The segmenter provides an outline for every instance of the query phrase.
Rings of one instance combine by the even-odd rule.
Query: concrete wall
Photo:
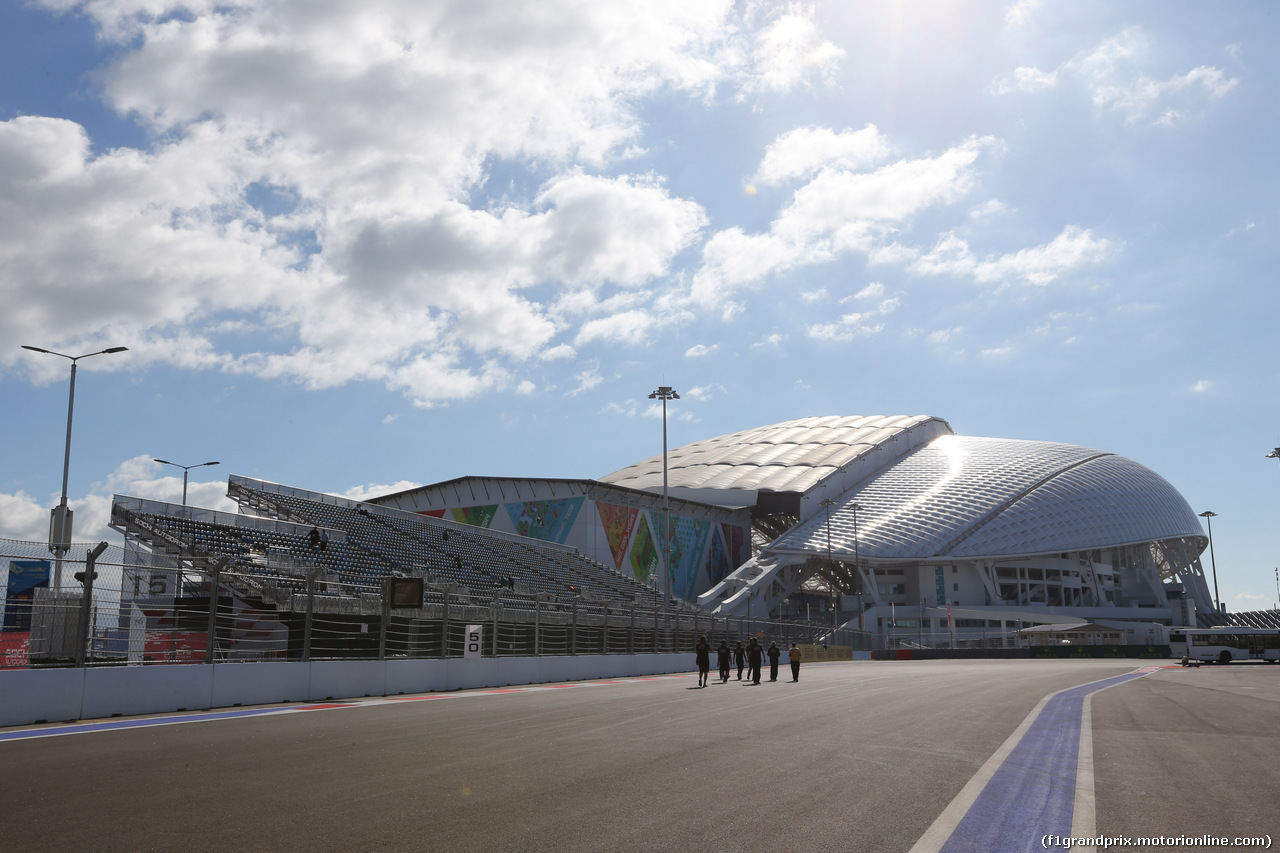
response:
[[[486,658],[479,660],[421,660],[282,662],[133,666],[72,669],[0,670],[0,726],[8,726],[247,705],[364,697],[659,674],[690,671],[691,654],[553,656],[532,658]]]

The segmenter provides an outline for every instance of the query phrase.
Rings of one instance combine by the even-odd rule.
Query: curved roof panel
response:
[[[668,452],[668,481],[671,488],[683,488],[805,492],[851,463],[868,456],[871,451],[903,438],[898,456],[951,430],[945,421],[933,416],[829,416],[805,418],[733,433],[684,445]],[[662,487],[662,455],[657,455],[599,479],[603,482],[640,489],[656,490]]]
[[[1197,516],[1178,492],[1163,478],[1132,460],[1084,447],[1054,443],[946,435],[890,465],[883,472],[842,496],[830,515],[831,548],[846,556],[855,553],[855,504],[858,555],[874,559],[965,559],[1060,552],[1110,547],[1176,538],[1204,538]],[[770,544],[769,550],[823,552],[826,548],[826,515],[819,513]]]

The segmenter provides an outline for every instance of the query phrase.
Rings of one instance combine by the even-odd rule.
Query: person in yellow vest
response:
[[[794,642],[789,650],[789,661],[793,677],[792,682],[798,682],[799,678],[799,674],[802,655],[801,651]]]

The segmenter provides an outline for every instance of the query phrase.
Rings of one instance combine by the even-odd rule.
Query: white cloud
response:
[[[1112,254],[1113,244],[1105,238],[1095,238],[1089,229],[1069,226],[1049,243],[980,261],[973,254],[966,241],[951,232],[944,235],[930,252],[917,259],[911,269],[918,274],[970,277],[980,282],[996,282],[1017,279],[1036,285],[1045,285],[1082,266],[1100,263]]]
[[[939,345],[945,345],[949,343],[953,337],[963,334],[964,326],[956,326],[946,329],[942,329],[936,330],[928,334],[927,339],[930,342]]]
[[[806,332],[809,337],[817,340],[840,341],[848,341],[858,337],[876,334],[884,329],[884,323],[875,320],[892,312],[898,307],[899,301],[896,297],[883,300],[872,312],[855,312],[844,314],[833,322],[814,324],[807,327]]]
[[[779,348],[786,337],[779,333],[772,333],[751,345],[753,349],[764,348]]]
[[[982,222],[991,219],[1009,212],[1008,207],[1002,202],[997,199],[991,199],[973,208],[969,212],[970,219],[978,222]]]
[[[719,348],[719,344],[714,344],[709,347],[702,344],[698,344],[691,347],[685,352],[685,356],[689,358],[697,358],[704,357],[713,353]]]
[[[76,8],[94,22],[116,59],[96,77],[109,107],[144,124],[158,141],[146,148],[96,152],[82,127],[65,119],[25,116],[0,123],[0,301],[0,370],[16,363],[17,342],[81,351],[124,342],[130,355],[90,369],[140,369],[154,362],[329,387],[352,381],[376,381],[424,406],[507,387],[525,359],[570,357],[574,348],[552,340],[616,340],[622,326],[578,328],[579,317],[556,308],[563,293],[629,292],[649,301],[677,255],[698,239],[706,218],[698,203],[671,195],[659,178],[642,173],[602,176],[638,153],[644,101],[662,93],[708,98],[718,85],[748,93],[783,92],[829,75],[843,54],[818,34],[811,8],[660,1],[632,6],[564,1],[525,6],[482,0],[461,5],[372,0],[358,4],[231,0],[44,0],[51,9]],[[493,164],[510,164],[547,178],[531,196],[486,200]],[[38,379],[56,379],[56,366],[36,359],[21,362]]]
[[[885,292],[885,287],[883,283],[879,282],[871,282],[854,294],[854,298],[860,300],[878,299],[882,298]]]
[[[1169,125],[1188,119],[1200,101],[1222,98],[1239,83],[1218,67],[1202,65],[1180,74],[1176,73],[1162,80],[1153,78],[1138,69],[1151,52],[1147,37],[1139,27],[1133,27],[1104,40],[1091,50],[1079,54],[1050,72],[1033,67],[1018,67],[1011,77],[996,81],[995,89],[1000,95],[1015,91],[1030,92],[1057,86],[1065,77],[1078,80],[1086,87],[1096,108],[1118,112],[1129,125],[1145,120],[1155,113],[1152,124]]]
[[[375,498],[416,488],[423,484],[405,479],[391,484],[371,484],[354,486],[341,493],[342,497],[357,501],[365,501]]]
[[[542,352],[539,357],[543,360],[550,361],[555,360],[570,359],[576,356],[576,352],[575,348],[568,344],[561,344]]]
[[[809,303],[814,303],[823,300],[827,295],[825,288],[820,288],[810,291],[801,291],[799,295],[802,301]]]
[[[847,252],[861,252],[873,257],[895,230],[926,209],[952,203],[970,189],[974,178],[974,164],[982,150],[995,144],[995,139],[974,137],[934,157],[898,161],[868,172],[825,169],[794,193],[790,204],[780,212],[767,233],[749,235],[737,227],[716,232],[703,247],[703,263],[692,280],[691,299],[703,307],[717,306],[730,315],[737,306],[730,298],[734,290],[758,281],[771,274],[801,265],[821,263]],[[896,250],[888,256],[897,259],[907,254]]]
[[[1195,382],[1190,388],[1191,392],[1199,394],[1204,393],[1210,390],[1213,385],[1212,381],[1204,379],[1202,379]]]
[[[710,399],[717,395],[721,395],[726,393],[725,386],[718,384],[712,384],[704,386],[695,386],[688,389],[684,392],[682,396],[687,399],[702,402]]]
[[[74,513],[73,539],[77,542],[117,541],[120,535],[109,528],[112,495],[118,494],[177,504],[182,502],[183,476],[165,473],[171,469],[156,462],[149,456],[142,455],[121,462],[103,481],[94,483],[85,495],[69,497],[68,503]],[[58,494],[50,495],[44,500],[21,491],[13,494],[0,494],[0,538],[40,542],[47,541],[50,509],[58,502]],[[201,475],[212,471],[207,468],[196,468],[188,478],[187,494],[189,505],[235,513],[236,505],[227,495],[226,479],[205,480]]]
[[[597,341],[635,345],[642,344],[656,323],[649,313],[639,310],[633,310],[606,317],[588,321],[583,324],[575,340],[578,346]]]
[[[1042,5],[1042,0],[1018,0],[1006,10],[1005,19],[1005,25],[1009,28],[1016,28],[1026,25],[1033,15]]]
[[[752,79],[743,85],[743,91],[784,92],[808,83],[813,76],[826,77],[838,67],[846,52],[818,35],[812,8],[795,3],[760,29],[750,54]]]
[[[874,125],[869,124],[859,131],[844,130],[838,134],[827,128],[817,127],[798,128],[784,134],[768,145],[757,174],[757,180],[766,184],[777,184],[795,178],[808,178],[825,168],[848,170],[863,169],[885,159],[891,151],[888,141]]]
[[[598,366],[592,366],[576,374],[574,378],[577,382],[577,386],[566,394],[571,397],[577,396],[598,386],[603,382],[603,378],[599,371]]]

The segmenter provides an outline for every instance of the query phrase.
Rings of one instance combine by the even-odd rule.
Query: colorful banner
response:
[[[721,527],[725,543],[729,550],[729,557],[731,565],[735,569],[743,564],[749,558],[744,549],[745,541],[744,527],[725,523]]]
[[[650,530],[650,525],[653,521],[652,513],[645,512],[641,516],[631,548],[630,557],[632,572],[635,578],[642,582],[647,582],[658,570],[658,552],[655,546],[655,541]]]
[[[637,508],[597,502],[597,508],[615,566],[618,571],[622,570],[628,546],[635,530],[639,512]]]
[[[4,631],[29,631],[31,626],[32,603],[35,588],[48,588],[52,562],[45,560],[10,560],[9,565],[6,598],[3,604],[3,619],[2,626]]]
[[[446,510],[442,508],[437,510],[417,511],[416,514],[418,514],[435,518],[443,518],[445,514]]]
[[[732,572],[735,567],[731,566],[728,550],[724,542],[724,532],[728,525],[719,525],[720,529],[713,534],[712,539],[711,552],[707,564],[707,574],[710,587],[716,585]]]
[[[582,507],[585,498],[576,498],[506,504],[506,508],[516,531],[519,535],[539,540],[565,544],[577,515]]]
[[[455,521],[477,527],[488,528],[497,514],[498,504],[481,506],[453,508],[450,511]]]
[[[673,515],[671,519],[671,571],[674,594],[686,600],[692,599],[700,571],[704,564],[704,554],[712,523]]]

